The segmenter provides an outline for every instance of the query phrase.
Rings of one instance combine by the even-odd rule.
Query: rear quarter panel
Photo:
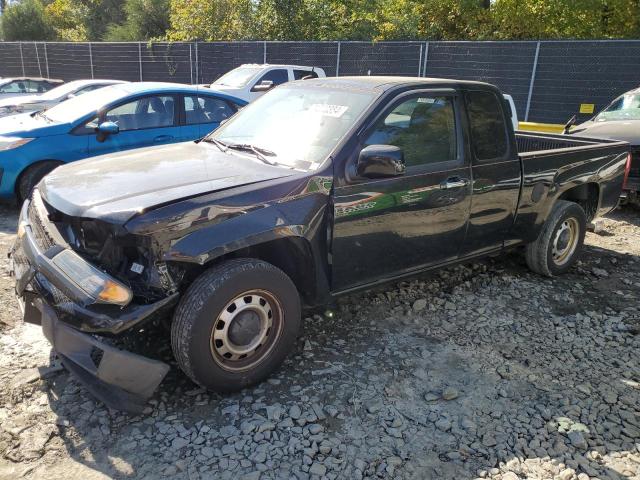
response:
[[[527,152],[520,155],[523,174],[523,185],[517,214],[511,234],[507,240],[507,244],[523,241],[527,243],[536,239],[553,206],[560,197],[571,188],[585,184],[598,184],[598,203],[596,216],[606,214],[617,206],[622,187],[625,166],[628,150],[628,144],[621,142],[612,142],[592,145],[547,151]]]

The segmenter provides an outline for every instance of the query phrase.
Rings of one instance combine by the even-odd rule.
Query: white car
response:
[[[22,95],[22,96],[0,99],[0,118],[15,114],[45,110],[66,100],[103,87],[126,82],[117,80],[96,80],[81,80],[73,81],[52,89],[44,93],[36,95]]]
[[[64,83],[62,80],[41,78],[37,77],[14,77],[12,78],[0,78],[0,98],[4,98],[20,96],[32,94],[44,93]]]
[[[324,70],[318,67],[291,65],[249,64],[245,64],[230,71],[212,83],[208,88],[251,102],[269,90],[280,84],[290,81],[311,78],[321,78],[326,77]]]

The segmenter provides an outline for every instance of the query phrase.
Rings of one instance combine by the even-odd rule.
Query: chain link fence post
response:
[[[267,43],[265,40],[263,43],[263,64],[266,64],[267,62]]]
[[[524,122],[528,121],[531,102],[534,86],[539,55],[540,45],[541,41],[538,41],[536,45],[535,55],[534,57],[531,75],[528,93]]]
[[[198,46],[199,42],[197,39],[195,42],[195,68],[196,84],[200,84],[200,80],[199,55]]]
[[[23,47],[22,42],[19,42],[19,47],[21,62],[22,71],[22,75],[23,77],[26,76],[25,69],[23,51]]]
[[[189,55],[190,75],[190,82],[193,86],[194,83],[193,78],[193,63],[192,52],[193,42],[190,42],[189,45]]]
[[[89,57],[91,74],[91,78],[94,79],[94,68],[92,52],[92,46],[91,42],[88,43],[89,53]]]
[[[340,66],[341,50],[341,43],[339,40],[337,43],[336,66],[336,77],[340,76],[339,75]]]
[[[427,77],[426,72],[427,64],[429,49],[429,43],[428,40],[425,44],[423,62],[422,77]]]
[[[142,54],[142,43],[138,41],[139,64],[139,77],[140,81],[143,81],[143,73]]]
[[[423,46],[424,45],[420,44],[420,50],[418,64],[418,72],[417,76],[420,77],[421,77],[422,66],[423,50]]]
[[[47,78],[50,78],[49,67],[48,57],[47,48],[47,42],[44,42],[44,52],[45,64],[47,76]]]
[[[39,53],[38,47],[36,42],[34,41],[33,43],[36,54],[37,64],[38,64],[39,76],[42,77],[42,72]]]

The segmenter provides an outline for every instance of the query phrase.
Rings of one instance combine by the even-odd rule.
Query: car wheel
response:
[[[282,271],[269,263],[255,259],[234,259],[223,263],[208,270],[195,280],[184,295],[175,312],[171,334],[172,349],[180,367],[193,381],[206,388],[221,392],[236,391],[262,381],[281,365],[295,343],[301,324],[301,311],[299,294],[291,279]]]
[[[59,162],[51,161],[43,161],[45,162],[40,162],[29,167],[21,174],[18,184],[17,193],[19,203],[23,202],[30,196],[33,189],[42,179],[44,177],[61,164]]]
[[[573,202],[559,200],[555,204],[536,241],[526,246],[526,262],[530,269],[535,272],[549,277],[562,274],[569,270],[578,258],[582,248],[586,231],[586,215],[581,206]]]

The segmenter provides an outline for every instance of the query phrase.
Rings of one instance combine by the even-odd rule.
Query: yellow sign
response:
[[[592,114],[594,113],[595,105],[593,104],[586,104],[586,103],[580,105],[580,110],[579,110],[581,114]]]

